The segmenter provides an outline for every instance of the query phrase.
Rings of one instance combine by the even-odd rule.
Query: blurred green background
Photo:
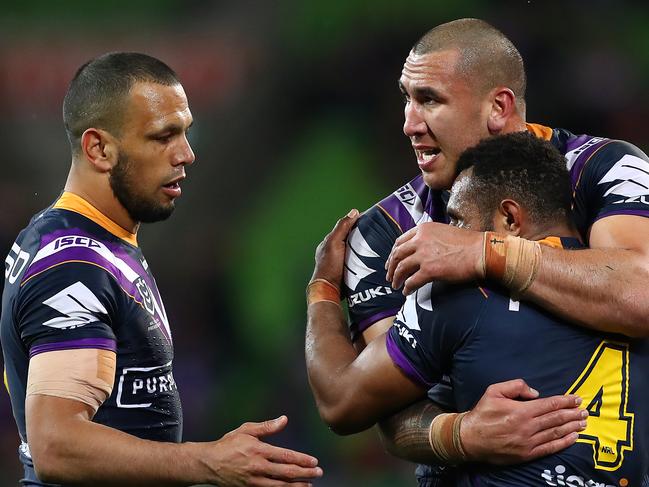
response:
[[[528,69],[528,120],[585,133],[627,139],[645,150],[649,149],[649,9],[644,2],[602,1],[565,2],[460,0],[394,2],[389,0],[253,1],[154,0],[97,2],[32,0],[28,2],[0,2],[0,127],[2,158],[0,185],[0,245],[3,256],[32,214],[52,203],[64,184],[70,158],[60,114],[63,94],[77,67],[97,54],[118,50],[141,51],[163,59],[181,75],[196,123],[190,136],[198,159],[189,171],[177,211],[169,221],[141,228],[140,241],[157,278],[173,328],[176,349],[175,374],[184,403],[186,440],[215,439],[244,422],[289,414],[288,430],[269,441],[317,455],[326,473],[319,486],[379,486],[414,485],[413,466],[388,457],[373,432],[341,439],[320,422],[307,385],[302,349],[305,323],[304,287],[311,273],[314,248],[338,218],[354,206],[363,210],[417,174],[409,143],[402,133],[402,104],[396,82],[408,50],[421,34],[438,23],[461,17],[481,17],[507,33],[522,53]],[[6,392],[0,395],[0,486],[16,485],[20,472],[16,449],[19,443]]]

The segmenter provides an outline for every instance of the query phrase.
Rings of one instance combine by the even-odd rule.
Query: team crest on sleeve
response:
[[[649,205],[649,163],[646,161],[634,155],[626,154],[616,163],[597,184],[614,183],[605,193],[604,196],[613,195],[621,196],[623,198],[613,202],[614,204],[625,203],[641,203]]]

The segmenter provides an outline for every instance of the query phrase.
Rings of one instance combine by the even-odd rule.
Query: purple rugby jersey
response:
[[[384,267],[395,240],[403,233],[421,223],[431,221],[448,223],[446,212],[448,192],[427,189],[421,174],[366,211],[360,218],[348,238],[343,293],[347,300],[350,318],[350,331],[353,339],[376,322],[384,318],[396,315],[405,301],[400,290],[394,290],[386,280]],[[640,149],[624,141],[585,135],[575,135],[563,129],[555,129],[528,123],[528,130],[538,136],[549,140],[566,158],[573,188],[573,219],[586,243],[589,229],[598,220],[613,215],[632,215],[649,217],[649,158]]]
[[[111,396],[99,408],[93,421],[150,440],[179,442],[182,434],[182,415],[178,391],[172,373],[173,347],[168,319],[154,279],[134,236],[119,228],[78,196],[65,192],[56,204],[34,217],[28,226],[21,232],[7,257],[0,329],[8,389],[21,440],[20,457],[27,470],[32,468],[25,428],[25,397],[29,359],[37,354],[60,350],[91,348],[115,351],[117,356],[115,380]]]
[[[448,223],[446,212],[448,192],[432,190],[425,186],[422,176],[418,176],[369,209],[360,217],[347,242],[343,292],[348,304],[350,333],[354,340],[364,331],[381,319],[397,315],[406,299],[399,290],[394,290],[385,279],[385,264],[395,241],[400,235],[419,224],[428,221]],[[632,215],[649,217],[649,158],[640,149],[624,141],[585,135],[575,135],[563,129],[554,129],[534,124],[527,124],[528,130],[537,136],[550,141],[566,158],[573,188],[573,219],[585,242],[588,242],[588,231],[596,220],[615,215]],[[420,487],[456,485],[454,468],[418,465],[416,473]],[[430,389],[428,395],[433,401],[449,410],[455,409],[453,393],[447,378]]]

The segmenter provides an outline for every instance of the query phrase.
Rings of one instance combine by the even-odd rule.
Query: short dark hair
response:
[[[126,98],[135,82],[151,82],[171,86],[179,83],[176,73],[162,61],[144,54],[131,52],[116,52],[102,55],[86,63],[79,68],[70,84],[63,103],[63,118],[66,131],[73,153],[78,151],[81,136],[85,130],[92,127],[104,129],[116,135],[120,134]]]
[[[502,32],[483,20],[471,18],[465,18],[439,25],[425,33],[415,44],[412,49],[415,54],[420,55],[447,49],[456,49],[460,50],[459,72],[474,83],[479,83],[483,90],[489,90],[497,86],[504,86],[510,88],[523,108],[526,88],[526,76],[522,56],[513,44]]]
[[[509,198],[521,204],[528,212],[531,220],[534,224],[541,225],[563,222],[570,218],[572,192],[569,174],[564,156],[550,143],[527,132],[518,132],[486,138],[475,146],[466,150],[460,155],[457,165],[457,174],[472,167],[470,196],[479,209],[490,212],[489,219],[502,200]]]

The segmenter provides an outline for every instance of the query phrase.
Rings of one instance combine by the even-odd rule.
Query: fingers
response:
[[[277,433],[282,430],[286,426],[288,419],[284,414],[276,419],[259,422],[246,422],[237,429],[238,432],[257,437],[262,437]]]
[[[413,254],[402,259],[395,268],[393,273],[391,285],[394,289],[399,289],[404,285],[404,281],[419,271],[419,262]]]
[[[280,481],[290,482],[294,481],[303,482],[316,479],[322,476],[323,472],[320,467],[314,467],[306,468],[291,464],[275,463],[269,461],[265,461],[259,463],[257,475]]]
[[[431,280],[426,278],[424,274],[417,269],[404,283],[402,292],[404,296],[408,296]]]
[[[270,461],[279,464],[293,464],[298,466],[311,468],[317,466],[318,462],[316,458],[306,454],[292,450],[266,444],[265,445],[264,456]]]
[[[395,283],[395,272],[397,271],[397,267],[408,257],[412,255],[417,249],[415,243],[409,239],[398,246],[396,242],[388,258],[386,265],[387,272],[386,275],[386,280],[389,282],[393,282],[393,287],[396,289],[401,286],[394,287]],[[411,230],[401,237],[405,236],[412,232],[413,237],[416,234]],[[416,228],[412,230],[416,231]]]
[[[522,379],[514,379],[511,380],[491,385],[486,389],[485,396],[488,395],[499,397],[503,397],[511,399],[534,399],[538,397],[539,393],[534,389],[528,386],[526,382]]]
[[[579,396],[573,395],[566,395],[564,396],[553,396],[546,398],[537,399],[524,404],[529,409],[529,413],[534,417],[539,417],[555,411],[570,409],[575,409],[582,404],[582,400]]]
[[[262,477],[250,484],[250,486],[255,487],[312,487],[312,483],[300,481],[290,482]]]
[[[539,417],[535,418],[537,425],[537,431],[541,432],[540,434],[545,431],[554,431],[554,440],[571,432],[580,431],[586,426],[586,421],[589,415],[587,410],[576,408],[569,409],[562,409],[545,414]],[[576,429],[572,429],[569,427],[564,430],[562,429],[557,432],[556,429],[575,422],[579,423],[583,428],[576,427]]]
[[[345,239],[350,230],[360,215],[357,209],[352,209],[343,218],[339,219],[330,234],[330,238]]]
[[[532,449],[524,461],[531,460],[556,453],[570,446],[576,442],[578,438],[578,433],[574,432],[555,440],[540,444]]]

